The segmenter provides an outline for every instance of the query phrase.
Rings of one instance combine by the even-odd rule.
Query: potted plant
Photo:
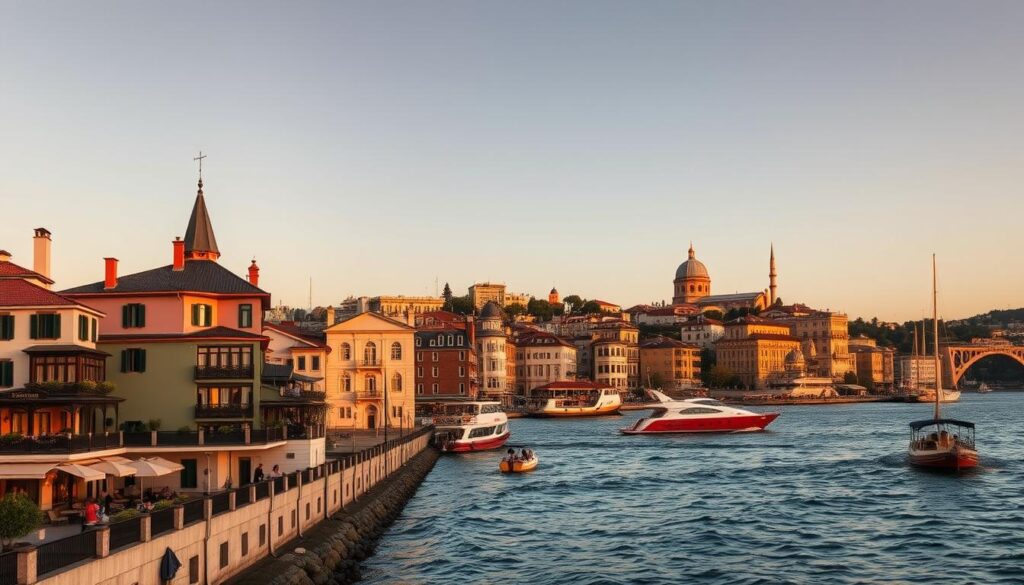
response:
[[[148,422],[148,426],[150,431],[159,431],[162,423],[162,419],[150,419]]]
[[[4,550],[10,550],[14,546],[14,541],[27,535],[38,527],[42,520],[42,513],[35,504],[24,494],[8,492],[0,501],[0,541],[3,545]]]

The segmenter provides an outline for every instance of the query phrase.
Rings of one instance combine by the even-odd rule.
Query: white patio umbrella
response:
[[[105,474],[88,466],[70,463],[54,467],[55,470],[62,471],[69,474],[83,479],[86,481],[96,481],[105,479]]]
[[[181,465],[159,457],[153,457],[151,458],[141,458],[128,464],[135,470],[135,477],[140,478],[140,493],[142,490],[141,479],[147,477],[158,477],[181,471],[185,468]]]
[[[135,468],[131,466],[132,460],[121,457],[109,457],[88,466],[93,469],[114,477],[120,477],[131,476],[136,474]]]

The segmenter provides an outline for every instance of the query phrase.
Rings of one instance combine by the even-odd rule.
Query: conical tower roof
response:
[[[197,257],[214,259],[219,257],[219,251],[211,221],[206,206],[202,188],[203,184],[201,178],[198,183],[198,189],[196,198],[184,237],[186,257],[191,258]]]

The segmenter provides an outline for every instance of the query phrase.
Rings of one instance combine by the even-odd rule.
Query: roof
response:
[[[61,292],[68,295],[89,294],[112,294],[168,292],[196,292],[220,294],[263,296],[269,298],[270,294],[260,289],[216,262],[197,260],[186,260],[183,270],[173,271],[173,265],[168,265],[141,272],[118,277],[116,286],[106,290],[102,281],[67,289]]]
[[[295,373],[291,364],[279,364],[264,362],[261,372],[261,377],[262,381],[277,382],[289,380],[294,380],[311,383],[321,381],[323,377],[313,377]]]
[[[44,354],[90,354],[103,357],[107,357],[111,354],[92,348],[71,344],[56,344],[50,345],[42,344],[24,348],[22,351],[29,354],[39,353]]]
[[[198,185],[199,187],[194,205],[187,227],[184,239],[186,253],[193,252],[211,252],[220,255],[215,236],[206,206],[202,188],[202,179],[200,178]]]
[[[517,346],[521,347],[536,346],[544,346],[559,345],[567,347],[575,348],[575,346],[555,335],[547,332],[536,330],[531,330],[522,334],[516,341]]]
[[[916,421],[910,423],[911,428],[916,430],[934,424],[949,424],[974,429],[975,423],[954,419],[929,419],[927,420]]]
[[[699,349],[698,346],[690,344],[684,343],[680,341],[665,337],[661,337],[659,338],[653,338],[645,341],[640,344],[640,349]]]
[[[698,300],[698,303],[702,305],[712,304],[716,304],[724,302],[751,301],[763,295],[763,292],[758,291],[756,292],[738,293],[706,296]]]
[[[799,338],[790,335],[778,334],[755,333],[748,336],[747,339],[764,340],[786,341],[801,342]]]
[[[695,258],[695,252],[691,243],[688,253],[688,259],[679,265],[676,271],[675,279],[700,277],[701,278],[709,278],[709,274],[705,265]]]
[[[221,326],[218,326],[194,332],[181,334],[177,333],[173,334],[160,333],[148,334],[101,334],[99,339],[100,343],[112,343],[124,341],[134,341],[138,342],[153,341],[164,341],[198,339],[222,339],[264,341],[270,341],[266,336]]]
[[[596,299],[592,301],[601,306],[617,307],[620,305],[613,303],[612,303],[605,301]]]
[[[479,317],[481,319],[499,319],[503,318],[503,313],[498,304],[493,301],[488,301],[481,310]]]
[[[0,261],[0,279],[15,278],[19,279],[30,278],[38,279],[48,284],[54,284],[53,280],[39,273],[21,266],[9,261]]]
[[[0,279],[0,307],[55,306],[80,306],[101,314],[103,313],[67,297],[31,283],[25,280],[15,279]]]
[[[264,323],[264,329],[270,329],[298,340],[320,348],[327,348],[326,340],[322,332],[318,335],[301,329],[292,322],[285,321],[277,324],[271,323]]]

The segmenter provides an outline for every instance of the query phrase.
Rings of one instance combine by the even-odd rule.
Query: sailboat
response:
[[[909,449],[909,460],[912,466],[939,470],[960,471],[978,466],[978,456],[975,446],[975,423],[961,420],[942,418],[941,413],[942,394],[941,385],[941,372],[938,348],[937,291],[936,262],[933,254],[933,322],[935,333],[935,344],[934,359],[936,378],[936,391],[934,395],[934,417],[930,419],[912,422],[910,426],[912,431]]]
[[[938,393],[943,403],[950,403],[959,401],[961,397],[961,391],[955,388],[951,389],[940,389]],[[926,389],[920,392],[917,396],[917,401],[920,402],[930,403],[934,401],[936,396],[936,389]],[[924,358],[927,354],[927,336],[925,332],[925,323],[922,319],[922,336],[921,357]],[[941,388],[940,378],[939,374],[936,374],[936,383],[935,388]],[[937,353],[938,339],[937,332],[934,341]],[[938,330],[936,324],[936,332]]]

